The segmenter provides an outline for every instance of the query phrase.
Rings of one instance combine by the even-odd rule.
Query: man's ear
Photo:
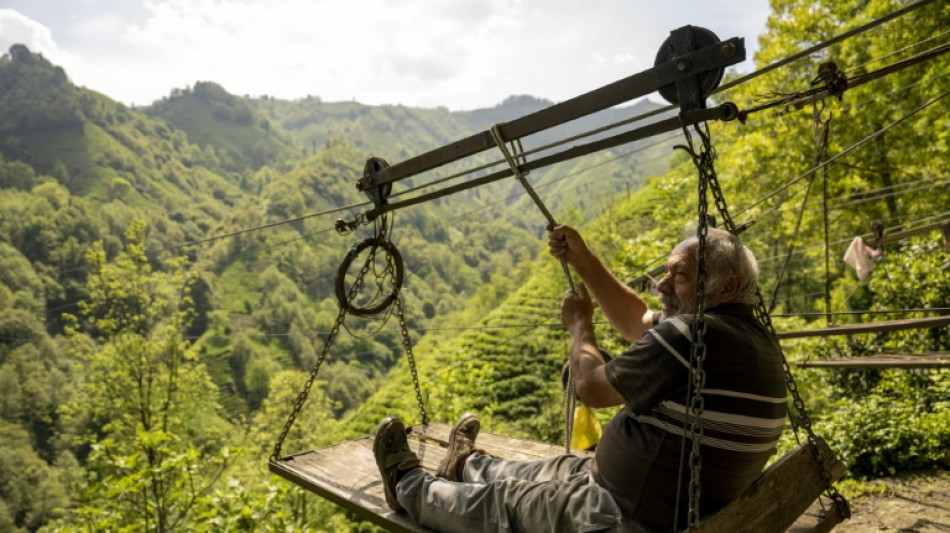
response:
[[[741,283],[738,276],[730,276],[725,279],[719,289],[719,303],[727,303],[735,301],[737,299],[741,289]]]

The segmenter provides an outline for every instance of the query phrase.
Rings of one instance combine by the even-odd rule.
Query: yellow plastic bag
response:
[[[590,449],[598,443],[602,434],[602,428],[595,414],[591,408],[583,404],[578,404],[574,412],[572,437],[571,438],[571,447],[575,449],[584,450]]]

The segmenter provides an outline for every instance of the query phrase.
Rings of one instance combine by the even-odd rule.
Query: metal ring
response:
[[[399,293],[403,281],[404,267],[401,256],[397,249],[390,241],[373,237],[359,243],[349,250],[338,271],[335,286],[335,291],[340,307],[346,309],[349,313],[359,316],[368,316],[377,314],[388,308],[393,302]],[[368,247],[373,247],[374,250],[379,247],[383,248],[393,261],[394,266],[393,285],[392,292],[378,304],[367,307],[354,306],[348,297],[345,285],[345,277],[352,263],[360,253]]]

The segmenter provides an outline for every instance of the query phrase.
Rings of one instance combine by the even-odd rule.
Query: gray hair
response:
[[[725,278],[735,276],[739,279],[740,289],[736,299],[736,303],[752,304],[756,303],[757,282],[759,271],[756,259],[751,251],[734,235],[726,231],[714,228],[708,228],[705,243],[705,255],[707,275],[707,297],[714,293]],[[693,235],[680,243],[675,249],[693,254],[698,246],[698,237]]]

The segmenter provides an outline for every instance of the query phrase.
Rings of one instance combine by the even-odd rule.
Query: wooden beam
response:
[[[800,367],[867,369],[894,368],[911,369],[936,368],[950,368],[950,351],[936,351],[917,354],[906,353],[882,354],[860,357],[803,361],[799,363]]]
[[[856,324],[846,324],[832,327],[804,330],[777,332],[777,339],[784,339],[808,337],[821,337],[839,335],[850,335],[862,333],[876,333],[909,329],[920,329],[942,327],[950,324],[950,315],[943,315],[934,317],[915,318]]]
[[[942,221],[914,228],[887,234],[882,237],[881,243],[888,243],[902,240],[908,237],[936,230],[941,228],[945,233],[950,227],[950,220],[944,220]]]

